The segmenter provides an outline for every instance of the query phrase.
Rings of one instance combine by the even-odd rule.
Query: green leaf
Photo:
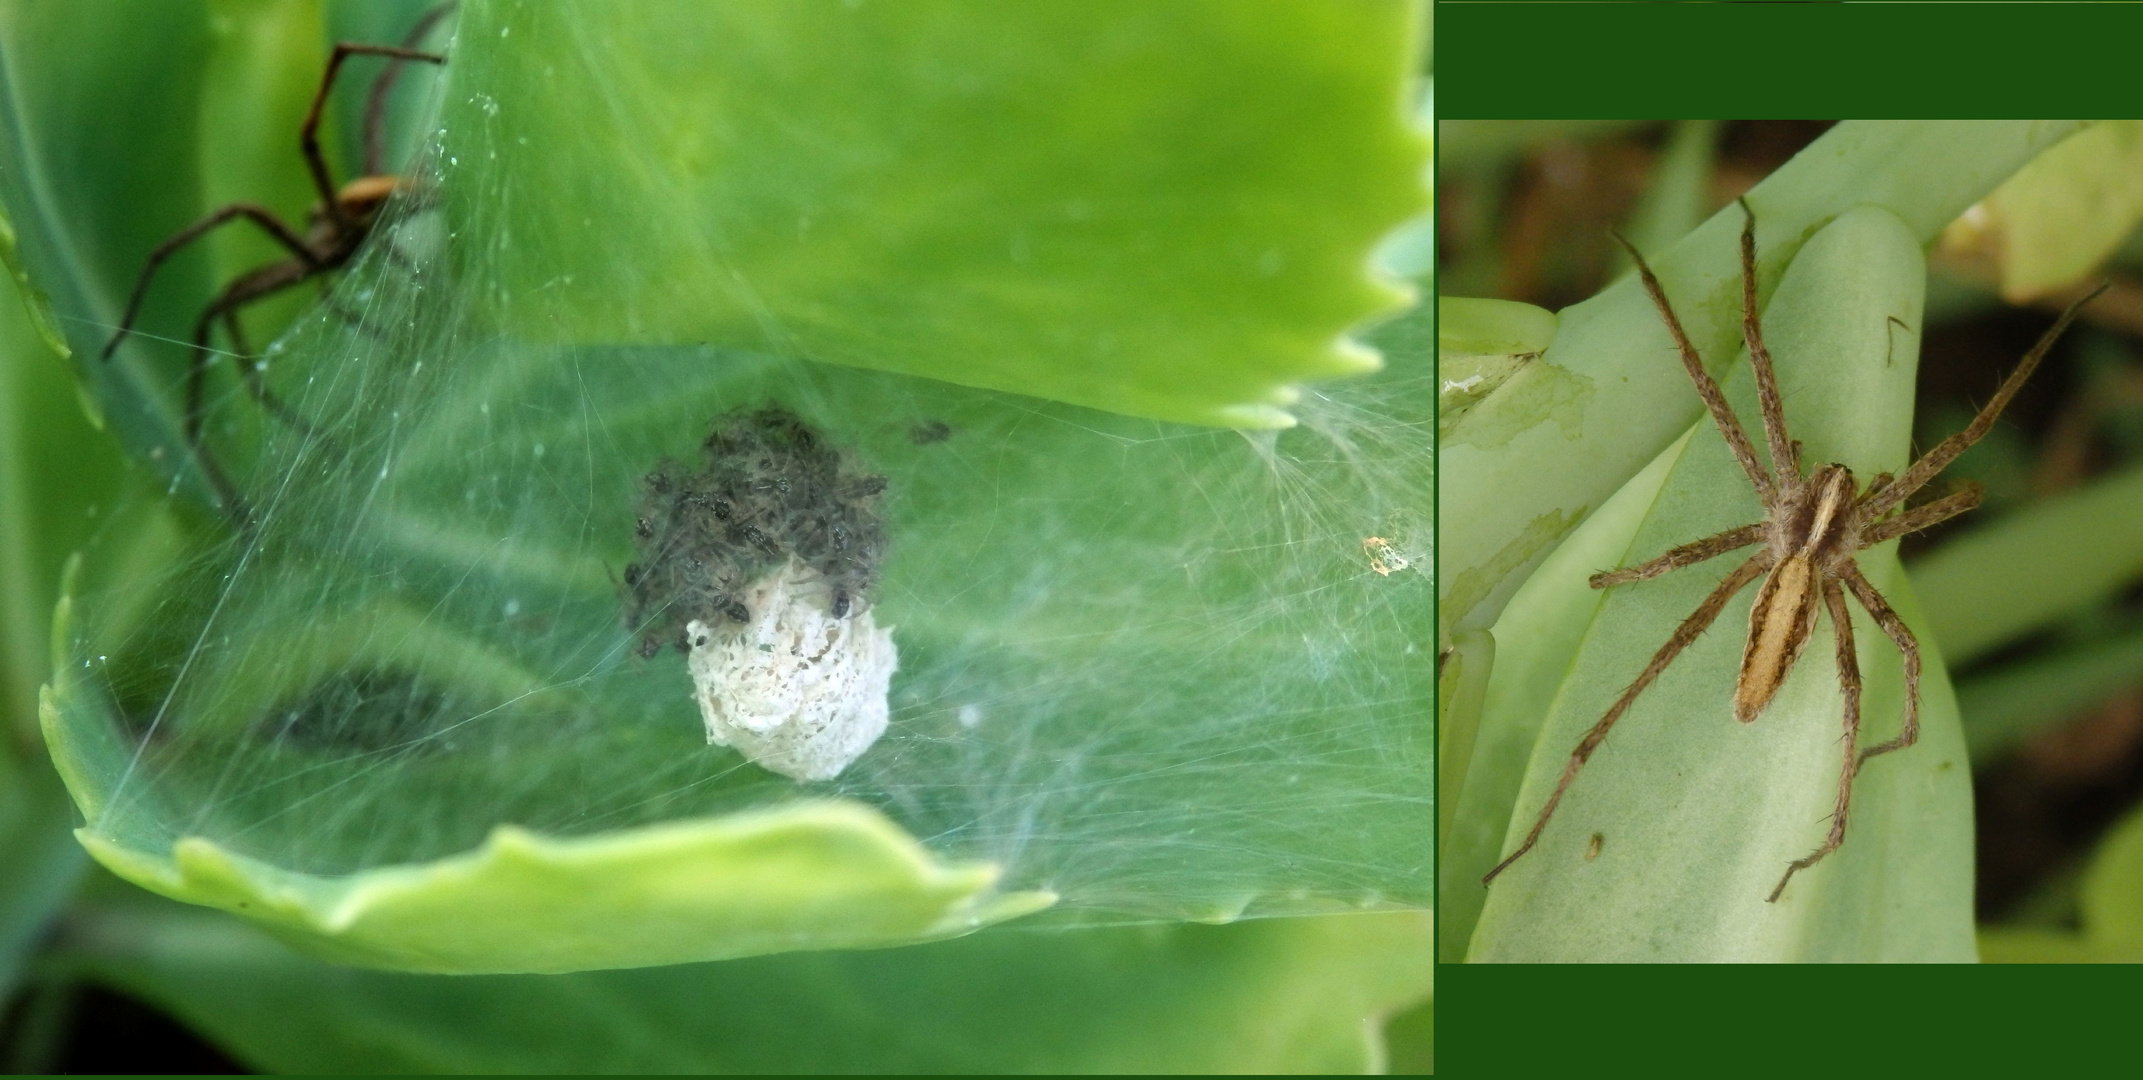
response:
[[[1528,357],[1545,351],[1556,335],[1556,315],[1537,306],[1504,300],[1440,297],[1437,303],[1438,361],[1444,363],[1478,357]],[[1493,386],[1463,388],[1467,392],[1483,397],[1501,383],[1498,379]],[[1446,369],[1442,374],[1447,382],[1461,376],[1461,372]]]
[[[637,477],[724,404],[784,400],[848,439],[892,482],[892,545],[876,610],[901,642],[892,733],[837,782],[807,789],[882,805],[949,858],[1007,863],[1010,888],[1058,891],[1078,903],[1171,918],[1427,900],[1430,670],[1424,575],[1371,573],[1361,539],[1394,521],[1427,517],[1427,375],[1380,381],[1323,398],[1303,428],[1260,443],[872,375],[736,358],[710,382],[700,356],[612,355],[534,364],[518,349],[496,359],[520,386],[494,378],[379,403],[402,417],[390,480],[355,508],[339,496],[381,467],[369,460],[270,509],[257,555],[210,545],[152,596],[151,634],[104,631],[103,611],[135,596],[95,596],[47,715],[47,734],[96,836],[153,860],[188,836],[300,873],[333,876],[444,857],[479,843],[496,822],[569,835],[758,808],[797,797],[797,786],[702,744],[681,659],[629,660],[634,638],[604,567],[630,562]],[[909,433],[934,418],[956,434],[919,447]],[[650,385],[674,395],[628,423]],[[369,377],[391,377],[397,351],[379,350]],[[215,610],[201,611],[202,578],[222,584]],[[592,487],[551,481],[598,466]],[[474,967],[527,965],[511,951]],[[471,472],[490,495],[467,501]]]
[[[87,0],[79,5],[12,5],[0,19],[0,65],[7,75],[0,93],[0,201],[12,223],[16,249],[9,263],[33,295],[49,297],[48,335],[65,340],[58,350],[73,360],[91,406],[131,453],[154,462],[165,475],[184,474],[172,373],[131,352],[108,364],[95,361],[148,251],[201,211],[190,151],[195,144],[194,116],[186,112],[199,95],[209,44],[205,4],[187,0],[145,8],[113,0]],[[144,308],[144,324],[177,336],[207,296],[205,250],[182,255]]]
[[[1532,305],[1500,300],[1439,297],[1437,304],[1438,348],[1435,356],[1440,378],[1438,421],[1440,433],[1449,433],[1476,403],[1482,401],[1545,351],[1556,333],[1556,318],[1552,313]]]
[[[1557,337],[1547,353],[1472,409],[1440,447],[1441,578],[1439,620],[1443,633],[1491,625],[1510,595],[1577,521],[1687,429],[1701,408],[1685,376],[1652,336],[1658,319],[1632,277],[1625,277],[1595,297],[1562,311]],[[1901,218],[1922,244],[2010,173],[2081,125],[2073,121],[1853,121],[1839,125],[1753,189],[1749,199],[1759,207],[1760,293],[1767,293],[1801,244],[1829,221],[1859,205],[1883,206]],[[1686,330],[1715,373],[1723,372],[1738,340],[1739,310],[1724,302],[1739,290],[1734,240],[1742,223],[1738,207],[1728,207],[1669,251],[1647,253],[1670,295],[1691,298]]]
[[[1426,208],[1427,139],[1409,124],[1419,28],[1410,3],[1240,5],[1229,0],[1021,4],[645,3],[590,10],[505,0],[466,5],[445,118],[449,211],[462,229],[513,241],[463,256],[487,276],[501,324],[543,342],[697,342],[934,378],[1159,419],[1250,427],[1284,426],[1303,380],[1372,371],[1376,357],[1343,337],[1356,323],[1406,306],[1407,290],[1368,275],[1369,255],[1384,236]]]
[[[174,898],[238,911],[285,932],[286,939],[328,959],[403,970],[443,972],[560,972],[755,955],[797,947],[869,947],[946,937],[1040,909],[1055,901],[1049,893],[992,894],[997,871],[984,865],[942,866],[873,809],[849,803],[799,803],[759,814],[680,822],[582,839],[547,838],[502,825],[479,850],[420,866],[389,867],[337,878],[287,872],[198,839],[181,840],[170,858],[145,857],[84,830],[79,838],[104,865],[139,885]]]
[[[1458,636],[1450,649],[1440,656],[1438,733],[1439,737],[1439,844],[1447,841],[1454,812],[1462,799],[1467,770],[1473,759],[1481,711],[1494,663],[1495,641],[1488,631],[1468,631]]]
[[[12,275],[0,279],[0,1001],[10,992],[24,958],[36,944],[87,862],[71,839],[72,809],[44,754],[35,724],[37,688],[51,670],[50,621],[64,559],[108,521],[126,475],[120,453],[94,430],[61,355],[57,355],[49,310]],[[0,213],[0,256],[13,257],[6,218]]]
[[[1752,590],[1747,589],[1630,710],[1570,788],[1537,846],[1490,885],[1466,957],[1471,960],[1971,960],[1971,789],[1955,707],[1939,655],[1890,545],[1857,556],[1868,577],[1918,632],[1927,667],[1920,686],[1923,730],[1917,746],[1870,762],[1856,784],[1846,845],[1794,880],[1776,904],[1765,900],[1789,863],[1822,842],[1841,767],[1841,702],[1827,617],[1774,704],[1749,726],[1731,723],[1729,707]],[[1764,334],[1778,365],[1787,421],[1810,463],[1845,462],[1862,478],[1900,470],[1908,459],[1914,366],[1925,272],[1916,234],[1895,216],[1872,206],[1844,214],[1801,248],[1765,309]],[[1562,567],[1571,577],[1542,583],[1539,599],[1572,623],[1545,633],[1495,633],[1501,655],[1482,724],[1483,746],[1509,739],[1492,728],[1540,728],[1497,847],[1459,851],[1475,830],[1454,830],[1451,861],[1469,872],[1517,847],[1546,802],[1574,747],[1675,628],[1749,550],[1586,600],[1582,573],[1608,566]],[[1761,518],[1748,481],[1707,418],[1662,457],[1667,474],[1631,534],[1629,514],[1599,516],[1597,531],[1630,538],[1610,563],[1627,566],[1674,546]],[[1860,746],[1891,737],[1899,725],[1904,691],[1897,649],[1856,609],[1855,641],[1866,688]],[[1669,290],[1683,319],[1720,322],[1739,297],[1679,295]],[[1747,361],[1738,359],[1725,386],[1748,426],[1758,431]],[[1507,678],[1538,678],[1543,665],[1532,649],[1560,656],[1549,687],[1502,687]],[[1461,815],[1495,816],[1471,797],[1486,764],[1478,755]],[[1666,330],[1656,325],[1636,347],[1668,356]],[[1553,694],[1545,713],[1510,708]],[[1574,630],[1584,635],[1572,654],[1562,651]],[[1447,877],[1447,889],[1483,888]],[[1760,224],[1768,207],[1751,197]]]
[[[1434,1071],[1434,1000],[1427,1000],[1393,1018],[1385,1024],[1386,1072],[1392,1075],[1432,1075]]]
[[[1473,744],[1466,764],[1445,766],[1447,776],[1466,769],[1463,790],[1441,787],[1439,797],[1451,801],[1451,826],[1440,831],[1440,962],[1463,963],[1469,938],[1487,896],[1479,881],[1499,860],[1517,800],[1544,724],[1576,653],[1590,631],[1604,594],[1584,585],[1592,572],[1620,563],[1690,435],[1686,436],[1620,489],[1569,540],[1558,547],[1518,591],[1492,631],[1465,631],[1455,637],[1453,660],[1463,663],[1489,651],[1473,643],[1483,634],[1492,645],[1498,636],[1521,645],[1482,657],[1494,661],[1487,673],[1471,662],[1459,677],[1483,682],[1481,708],[1472,721]]]
[[[38,339],[56,355],[65,358],[69,351],[48,297],[31,285],[27,271],[22,267],[17,245],[17,234],[4,205],[0,203],[0,266],[5,268],[8,279],[4,287],[22,306],[22,316]],[[10,352],[19,347],[13,343],[18,335],[10,330]],[[12,312],[8,317],[11,322],[18,318]]]
[[[2143,572],[2143,466],[2115,473],[1950,540],[1912,565],[1913,578],[1923,594],[1931,623],[1956,661],[1969,661],[2022,636],[2103,603]]]
[[[250,1065],[277,1072],[1113,1073],[1368,1072],[1380,1064],[1378,1025],[1428,992],[1430,920],[1420,913],[1259,921],[1224,927],[1188,925],[1051,932],[992,931],[955,941],[894,950],[808,954],[664,968],[558,976],[414,976],[329,967],[293,954],[245,925],[204,913],[91,913],[79,920],[71,968],[156,1002]]]
[[[44,728],[101,860],[150,888],[248,913],[317,951],[374,964],[462,971],[548,970],[912,939],[1029,909],[1044,892],[1112,917],[1213,919],[1429,903],[1432,658],[1425,574],[1377,574],[1364,542],[1427,543],[1433,377],[1424,362],[1317,389],[1295,405],[1298,429],[1250,434],[1194,428],[872,370],[717,347],[579,342],[625,309],[649,317],[634,340],[668,342],[735,294],[666,296],[664,287],[709,268],[676,265],[676,235],[833,189],[795,173],[814,161],[892,200],[841,202],[824,233],[740,232],[709,264],[752,285],[840,285],[778,327],[844,320],[890,353],[958,346],[968,315],[899,333],[895,299],[938,304],[941,264],[853,260],[925,217],[955,231],[1030,196],[1041,222],[1067,189],[1030,174],[995,203],[962,186],[960,215],[902,170],[857,172],[840,151],[901,128],[881,96],[941,86],[946,51],[1028,41],[953,90],[1022,100],[1075,130],[995,133],[1055,163],[1056,143],[1093,148],[1095,117],[1153,118],[1031,99],[1018,58],[1060,75],[1041,30],[1074,44],[1120,34],[1125,63],[1159,81],[1120,91],[1189,128],[1114,127],[1121,155],[1083,164],[1079,184],[1173,162],[1225,189],[1159,188],[1236,207],[1224,220],[1297,229],[1317,252],[1351,251],[1341,276],[1306,288],[1302,305],[1261,300],[1254,316],[1192,303],[1243,269],[1206,218],[1133,262],[1204,269],[1198,285],[1096,287],[1100,253],[1137,238],[1079,227],[1047,280],[1070,324],[1021,308],[975,308],[972,325],[1021,356],[1070,325],[1074,345],[1126,311],[1174,321],[1154,354],[1287,323],[1296,344],[1212,361],[1235,375],[1121,383],[1125,397],[1243,387],[1279,376],[1255,358],[1329,350],[1340,326],[1392,297],[1365,269],[1375,237],[1349,184],[1390,164],[1371,146],[1297,156],[1286,93],[1217,98],[1192,77],[1287,53],[1306,96],[1338,130],[1381,131],[1405,149],[1404,193],[1363,196],[1391,217],[1419,202],[1419,144],[1403,122],[1405,5],[1274,6],[1269,26],[1233,6],[1123,9],[1114,20],[984,5],[827,11],[823,32],[773,4],[722,7],[741,27],[827,35],[810,49],[777,34],[721,38],[712,72],[639,64],[688,49],[674,8],[608,8],[565,36],[559,10],[468,7],[450,71],[453,109],[437,189],[379,228],[373,250],[269,353],[271,383],[301,422],[271,422],[230,382],[217,383],[210,439],[260,513],[251,530],[181,534],[183,558],[152,586],[85,587],[74,606]],[[704,741],[682,657],[644,657],[618,578],[661,554],[635,549],[648,475],[703,454],[711,417],[772,402],[793,412],[887,486],[888,541],[870,610],[899,642],[890,733],[837,779],[800,786]],[[587,928],[629,920],[674,836],[710,844],[677,874],[758,874],[756,891],[698,890],[666,945],[594,941]],[[621,49],[593,100],[486,90],[482,72],[532,79],[516,49],[571,65]],[[563,930],[555,943],[484,932],[508,869],[532,875],[520,922]],[[638,183],[670,192],[644,205],[598,246],[559,205],[594,210]],[[989,178],[1010,167],[984,140],[933,148],[908,133],[890,148]],[[594,105],[671,124],[623,147],[587,130]],[[750,169],[698,153],[735,123],[768,144]],[[552,127],[584,136],[526,175],[500,166]],[[74,281],[129,281],[146,243],[103,261]],[[112,372],[180,357],[136,339]],[[75,317],[100,334],[111,307],[82,288]],[[732,88],[688,125],[663,110]],[[737,852],[770,821],[791,823],[779,844]],[[557,277],[549,299],[527,287],[537,265]],[[1261,178],[1270,206],[1224,184]],[[1279,191],[1264,167],[1310,170]],[[558,232],[511,231],[522,212]],[[88,580],[117,580],[93,554]]]

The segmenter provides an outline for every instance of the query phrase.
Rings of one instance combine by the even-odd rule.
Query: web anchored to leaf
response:
[[[615,131],[670,118],[675,97],[719,102],[823,51],[900,75],[941,42],[902,35],[903,16],[867,7],[831,32],[785,25],[751,40],[818,42],[801,57],[738,55],[700,27],[690,65],[669,54],[677,34],[565,34],[553,8],[465,7],[447,75],[444,130],[412,169],[438,197],[389,209],[324,306],[276,344],[269,387],[309,425],[261,424],[235,386],[210,401],[209,444],[225,451],[256,525],[197,545],[153,594],[85,596],[60,751],[97,792],[92,831],[132,850],[161,854],[184,835],[303,873],[345,873],[467,852],[502,824],[576,837],[834,798],[875,807],[942,858],[996,863],[1005,889],[1050,890],[1074,907],[1165,919],[1429,902],[1429,576],[1375,571],[1363,538],[1388,536],[1394,557],[1426,554],[1433,375],[1421,364],[1300,391],[1291,429],[1238,432],[1049,400],[949,381],[1075,336],[1096,370],[1155,371],[1129,343],[1170,324],[1296,343],[1291,378],[1331,372],[1325,345],[1398,294],[1361,274],[1365,252],[1418,202],[1418,157],[1394,155],[1360,236],[1337,244],[1328,220],[1297,210],[1243,224],[1274,239],[1200,291],[1107,290],[1116,314],[1078,297],[1128,250],[1118,230],[1178,220],[1181,202],[1254,207],[1210,185],[1252,181],[1239,168],[1136,183],[1076,214],[1045,189],[1063,178],[1052,156],[1007,193],[940,207],[934,160],[848,177],[842,162],[763,130],[701,187],[640,190],[614,205],[615,184],[686,175],[675,131],[612,146]],[[1261,393],[1183,370],[1170,388],[1212,416]],[[677,82],[645,103],[602,77],[616,64]],[[925,342],[940,378],[858,365],[879,341],[912,368]],[[1317,309],[1236,312],[1248,288],[1276,295],[1319,297]],[[1036,14],[1031,47],[1063,48],[1077,31]],[[1037,98],[1011,80],[1020,109],[1062,108],[1074,87]],[[777,702],[834,726],[775,730]],[[881,247],[896,221],[928,233],[897,253]],[[1177,235],[1165,250],[1204,261],[1216,249]],[[882,176],[907,177],[898,192],[842,193]],[[608,95],[545,91],[546,64],[562,85],[609,87]],[[1331,184],[1357,184],[1362,168],[1337,155]],[[867,228],[840,216],[862,202],[878,207]],[[780,4],[722,17],[788,20]],[[1027,257],[1071,263],[1018,278]],[[998,139],[996,117],[956,129]],[[1276,37],[1258,63],[1298,55]],[[1047,320],[1020,306],[1048,289]]]
[[[704,443],[706,468],[688,472],[669,462],[650,474],[635,531],[643,561],[627,566],[624,576],[633,627],[647,626],[639,655],[651,660],[668,640],[687,653],[710,743],[736,746],[757,764],[803,780],[830,780],[873,743],[887,725],[886,693],[898,658],[889,630],[878,628],[867,607],[885,542],[880,505],[886,477],[842,472],[842,454],[800,418],[777,405],[729,414]]]

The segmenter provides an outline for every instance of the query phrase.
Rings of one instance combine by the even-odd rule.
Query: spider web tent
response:
[[[257,916],[341,959],[431,970],[559,970],[938,937],[1052,904],[1070,920],[1215,918],[1429,904],[1431,654],[1426,563],[1432,377],[1425,364],[1386,366],[1345,334],[1407,302],[1368,256],[1421,206],[1425,145],[1405,109],[1414,33],[1405,5],[1145,8],[1040,5],[978,23],[966,9],[642,5],[594,14],[540,5],[463,4],[438,79],[405,78],[412,118],[437,94],[407,169],[426,194],[390,208],[362,257],[256,361],[302,424],[277,422],[225,373],[210,381],[208,440],[254,508],[253,524],[233,527],[181,449],[186,348],[163,340],[225,279],[203,258],[175,264],[109,368],[81,361],[110,425],[170,480],[180,507],[139,506],[86,557],[60,621],[64,659],[47,699],[46,733],[87,821],[81,836],[105,864],[152,889]],[[629,595],[648,476],[701,455],[719,416],[771,407],[795,416],[847,462],[840,475],[882,477],[883,548],[862,606],[898,647],[884,734],[830,779],[799,782],[707,741],[685,654],[639,648],[678,597]],[[9,189],[27,264],[79,359],[95,355],[144,251],[210,205],[175,198],[70,266],[59,238],[95,234],[99,204],[47,200],[33,184]],[[135,177],[168,146],[110,146],[67,135]],[[13,161],[53,168],[52,133],[16,131]],[[50,70],[30,86],[85,86]]]

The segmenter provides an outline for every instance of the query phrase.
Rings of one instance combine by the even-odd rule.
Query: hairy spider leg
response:
[[[1871,615],[1901,653],[1906,691],[1903,724],[1897,737],[1860,752],[1859,759],[1863,764],[1872,757],[1911,746],[1917,741],[1919,730],[1919,685],[1921,677],[1922,659],[1916,637],[1882,595],[1865,577],[1856,564],[1849,562],[1843,578],[1845,586]]]
[[[153,249],[138,277],[114,336],[107,343],[100,358],[108,360],[132,329],[153,278],[168,259],[195,240],[225,224],[241,218],[253,222],[297,260],[310,267],[321,267],[327,260],[272,211],[253,203],[234,203],[215,210],[174,235]],[[383,54],[398,58],[389,71],[400,68],[400,59],[420,59],[443,64],[444,56],[395,47],[338,45],[314,98],[300,141],[309,169],[331,215],[340,215],[339,202],[317,144],[316,132],[322,108],[342,59],[350,53]]]
[[[1825,596],[1840,633],[1840,681],[1847,689],[1847,757],[1831,831],[1825,843],[1810,855],[1791,864],[1767,900],[1776,902],[1795,872],[1815,864],[1843,843],[1851,784],[1868,759],[1915,745],[1919,734],[1919,685],[1923,660],[1915,636],[1855,563],[1847,562],[1842,581],[1898,649],[1902,657],[1906,692],[1903,722],[1896,738],[1856,752],[1860,676],[1849,650],[1849,621],[1835,583],[1826,583]],[[1945,440],[1913,464],[1897,481],[1881,475],[1863,496],[1857,511],[1866,519],[1876,517],[1902,502],[1991,429],[1995,420],[2082,307],[2108,287],[2104,284],[2070,305],[2004,383],[1996,395],[1965,430]],[[1984,490],[1975,483],[1946,497],[1862,529],[1858,546],[1860,550],[1929,527],[1978,506]]]
[[[1802,481],[1798,474],[1785,474],[1784,467],[1798,462],[1799,446],[1788,441],[1768,352],[1750,328],[1754,320],[1753,214],[1748,217],[1743,236],[1744,329],[1761,395],[1765,400],[1764,418],[1778,479],[1760,465],[1752,443],[1689,339],[1653,271],[1635,246],[1617,233],[1613,237],[1630,253],[1643,287],[1668,328],[1684,366],[1719,430],[1765,506],[1768,521],[1739,527],[1676,548],[1641,565],[1595,574],[1589,583],[1596,588],[1643,580],[1755,543],[1766,536],[1769,517],[1781,502],[1780,486],[1797,487]],[[1733,572],[1682,625],[1573,752],[1552,795],[1522,845],[1483,877],[1484,885],[1533,848],[1571,782],[1630,704],[1717,616],[1731,596],[1770,568],[1776,557],[1768,549],[1751,557]]]
[[[1809,855],[1792,862],[1768,897],[1767,902],[1776,902],[1796,872],[1812,866],[1842,845],[1846,832],[1852,788],[1862,759],[1856,752],[1861,715],[1862,685],[1849,611],[1845,604],[1844,591],[1835,580],[1824,582],[1822,592],[1835,631],[1838,678],[1844,697],[1841,773],[1829,832],[1825,840]]]
[[[343,60],[352,55],[390,56],[390,72],[407,59],[443,63],[445,57],[404,47],[337,44],[301,129],[301,147],[333,231],[329,237],[311,243],[282,222],[273,212],[257,204],[237,203],[222,207],[180,231],[153,250],[135,284],[118,327],[100,356],[107,361],[132,329],[157,271],[177,252],[220,226],[239,219],[251,221],[292,254],[293,259],[260,267],[243,274],[213,297],[196,321],[193,343],[195,358],[188,371],[183,429],[190,449],[229,513],[243,525],[251,515],[228,475],[207,448],[204,436],[205,380],[215,355],[208,345],[211,328],[220,320],[230,334],[241,382],[270,414],[307,432],[313,427],[270,392],[249,360],[237,313],[245,306],[334,269],[345,263],[363,236],[348,219],[318,147],[317,130],[322,110]],[[445,9],[438,9],[420,22],[419,30],[428,30]],[[376,83],[374,100],[384,103],[385,93]],[[367,116],[368,135],[373,128],[373,117]]]
[[[400,61],[389,62],[375,79],[368,93],[363,125],[363,167],[366,175],[382,175],[385,171],[385,148],[384,117],[387,100],[404,67]],[[402,49],[414,50],[440,21],[457,6],[450,2],[436,6],[419,18],[399,44]]]
[[[1839,677],[1846,694],[1845,763],[1830,832],[1825,842],[1805,858],[1793,862],[1766,901],[1776,902],[1795,873],[1812,866],[1843,844],[1851,790],[1859,772],[1872,757],[1915,745],[1919,731],[1919,689],[1922,661],[1916,638],[1857,565],[1849,562],[1840,580],[1875,620],[1902,655],[1905,686],[1905,712],[1899,736],[1868,749],[1856,751],[1861,686],[1856,657],[1852,654],[1850,622],[1837,581],[1825,582],[1825,598],[1839,633]]]
[[[314,265],[320,262],[313,251],[271,211],[256,204],[234,203],[219,209],[183,229],[152,250],[134,287],[117,329],[100,355],[100,359],[109,360],[125,337],[130,334],[153,278],[168,259],[194,240],[231,221],[242,219],[254,222],[272,239],[289,250],[298,262],[305,265]]]
[[[2070,304],[2003,383],[1994,396],[1965,429],[1947,438],[1910,465],[1897,481],[1869,494],[1861,504],[1863,520],[1872,520],[1904,502],[1992,429],[1996,420],[2061,335],[2077,317],[2082,307],[2110,288],[2110,280]]]
[[[240,277],[209,303],[195,325],[193,343],[199,358],[188,376],[186,430],[190,441],[198,441],[205,418],[205,378],[215,356],[208,343],[212,323],[221,322],[233,347],[231,358],[243,384],[264,409],[280,421],[307,435],[317,434],[316,428],[267,386],[244,333],[239,313],[242,309],[300,281],[320,276],[317,272],[299,273],[295,264],[287,262],[267,266]]]
[[[1748,436],[1729,406],[1719,385],[1706,370],[1698,353],[1671,307],[1658,280],[1636,247],[1618,234],[1611,234],[1631,255],[1643,287],[1666,324],[1685,368],[1705,405],[1768,512],[1778,504],[1778,492],[1771,476],[1760,464]]]
[[[1743,300],[1743,335],[1756,381],[1760,410],[1775,474],[1782,489],[1798,486],[1803,479],[1799,444],[1790,439],[1783,414],[1782,401],[1771,357],[1762,339],[1757,301],[1756,253],[1754,239],[1755,218],[1746,198],[1736,200],[1744,212],[1744,225],[1740,237],[1741,272]]]
[[[416,60],[438,64],[446,62],[443,55],[400,46],[336,43],[301,130],[300,140],[302,151],[329,220],[333,222],[338,236],[345,236],[354,230],[354,223],[348,218],[319,146],[317,134],[323,111],[335,78],[345,60],[356,55],[382,56],[398,60]]]
[[[1633,683],[1621,694],[1602,719],[1585,735],[1571,755],[1554,790],[1522,844],[1482,878],[1484,886],[1534,847],[1568,787],[1636,697],[1649,686],[1688,645],[1707,629],[1734,595],[1770,567],[1773,554],[1767,549],[1756,553],[1730,573],[1677,629]]]
[[[318,271],[322,267],[313,251],[269,210],[258,205],[241,203],[223,207],[182,230],[152,251],[134,287],[118,328],[99,357],[107,362],[132,329],[153,278],[165,262],[185,246],[223,225],[240,220],[254,222],[271,238],[293,253],[294,259],[250,273],[224,289],[199,316],[194,335],[195,358],[189,366],[183,422],[184,437],[203,474],[231,514],[243,522],[248,516],[234,484],[206,448],[200,433],[206,371],[215,357],[207,346],[208,326],[225,312],[234,311],[240,304],[231,302],[250,283],[273,269],[278,278],[295,270],[295,281]],[[257,394],[263,388],[256,378],[247,378],[244,383]],[[243,375],[246,369],[243,358],[233,356]]]
[[[1984,496],[1984,485],[1973,482],[1942,498],[1907,511],[1893,518],[1862,528],[1859,537],[1859,548],[1865,549],[1887,541],[1929,528],[1979,506]]]
[[[1727,530],[1710,537],[1679,546],[1642,564],[1594,574],[1588,581],[1592,588],[1601,589],[1653,578],[1683,567],[1707,560],[1765,539],[1767,526],[1760,522]]]
[[[229,354],[243,385],[273,415],[287,422],[296,416],[267,387],[244,350],[237,314],[243,309],[321,271],[303,264],[285,261],[243,275],[211,300],[196,320],[193,338],[195,361],[188,367],[183,422],[184,437],[230,514],[242,523],[251,521],[251,512],[242,496],[206,446],[205,431],[207,374],[217,356],[208,343],[211,329],[219,321],[226,323],[238,350]],[[300,430],[310,430],[310,425],[299,420]]]
[[[1872,757],[1911,746],[1917,741],[1921,657],[1915,636],[1849,557],[1834,578],[1802,558],[1817,590],[1839,633],[1839,680],[1846,697],[1844,763],[1830,835],[1811,855],[1792,863],[1767,900],[1776,901],[1794,874],[1814,864],[1843,844],[1852,785],[1861,766]],[[1589,582],[1596,589],[1648,579],[1766,538],[1778,514],[1811,484],[1800,472],[1801,444],[1789,437],[1770,356],[1762,341],[1757,309],[1753,211],[1742,198],[1741,266],[1744,340],[1749,349],[1774,472],[1767,476],[1716,381],[1711,378],[1641,253],[1619,234],[1614,237],[1631,255],[1644,288],[1669,329],[1685,367],[1722,434],[1764,504],[1767,520],[1686,544],[1639,565],[1593,575]],[[1876,520],[1900,504],[1989,431],[1998,416],[2082,308],[2111,285],[2109,281],[2068,306],[1970,425],[1913,463],[1899,478],[1879,473],[1864,491],[1845,505],[1857,524],[1855,552],[1938,523],[1978,506],[1984,491],[1976,484],[1886,522]],[[1570,783],[1632,701],[1713,620],[1733,593],[1777,562],[1778,555],[1768,549],[1753,556],[1725,580],[1684,623],[1575,750],[1547,804],[1522,845],[1482,878],[1485,885],[1534,846]],[[1861,682],[1843,590],[1850,590],[1901,652],[1906,686],[1905,720],[1896,739],[1857,751]],[[1736,689],[1737,719],[1753,720],[1755,710],[1742,708],[1748,673],[1747,654]],[[1813,626],[1814,605],[1793,620],[1804,633]]]

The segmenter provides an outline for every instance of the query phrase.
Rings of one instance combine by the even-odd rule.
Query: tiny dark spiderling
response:
[[[839,619],[866,608],[885,540],[881,506],[887,478],[867,473],[796,414],[778,405],[733,411],[718,418],[704,442],[702,467],[696,470],[665,460],[645,476],[635,529],[638,560],[628,566],[622,591],[627,624],[642,636],[642,654],[650,657],[670,642],[689,652],[685,625],[694,620],[748,623],[753,614],[743,600],[751,586],[791,558],[813,571],[827,583],[829,613]]]

